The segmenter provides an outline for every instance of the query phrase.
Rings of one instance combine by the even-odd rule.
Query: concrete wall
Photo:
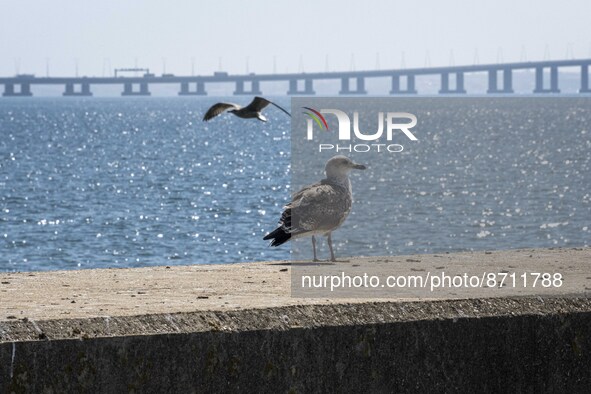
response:
[[[588,298],[570,299],[539,298],[396,302],[292,306],[262,309],[227,311],[207,311],[169,315],[130,316],[111,319],[106,326],[104,319],[84,319],[2,322],[0,348],[0,392],[268,392],[272,393],[355,392],[591,392],[591,302]]]

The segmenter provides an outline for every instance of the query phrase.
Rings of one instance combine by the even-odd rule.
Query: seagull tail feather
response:
[[[263,240],[267,240],[272,239],[271,246],[279,246],[286,242],[291,238],[291,234],[288,232],[282,227],[279,227],[264,237]]]

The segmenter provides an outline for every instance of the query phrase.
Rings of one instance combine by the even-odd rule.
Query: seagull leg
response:
[[[328,244],[330,251],[331,257],[331,261],[334,262],[336,261],[333,250],[331,234],[331,232],[329,232],[327,238]]]
[[[316,251],[316,241],[314,236],[312,236],[313,255],[313,261],[316,262],[318,261]]]

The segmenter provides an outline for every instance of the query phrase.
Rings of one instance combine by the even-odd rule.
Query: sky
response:
[[[355,1],[347,0],[250,1],[146,0],[0,0],[0,76],[28,73],[40,76],[95,76],[110,75],[115,67],[144,67],[157,74],[165,72],[180,75],[207,75],[220,70],[234,74],[283,72],[382,69],[431,65],[490,63],[509,61],[591,57],[591,4],[586,0],[498,0],[494,1],[460,0]]]

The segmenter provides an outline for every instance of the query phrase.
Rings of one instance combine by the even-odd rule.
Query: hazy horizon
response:
[[[166,73],[206,75],[219,70],[240,74],[247,72],[260,73],[414,67],[456,64],[491,63],[509,61],[591,57],[591,26],[582,15],[589,5],[581,0],[558,4],[550,1],[499,1],[494,3],[476,3],[462,0],[403,2],[378,1],[363,3],[352,1],[301,1],[297,3],[253,1],[247,4],[234,0],[205,4],[179,0],[167,2],[153,0],[120,2],[111,0],[99,2],[58,0],[51,2],[25,0],[18,3],[0,0],[0,13],[4,16],[0,28],[0,75],[9,76],[18,73],[30,73],[38,76],[77,75],[97,76],[110,75],[115,67],[146,67],[156,74]]]

